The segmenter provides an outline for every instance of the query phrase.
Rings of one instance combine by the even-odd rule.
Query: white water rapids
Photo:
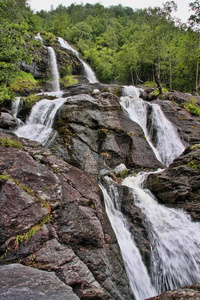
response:
[[[53,122],[57,111],[67,99],[65,98],[61,98],[62,93],[60,90],[59,80],[59,76],[57,64],[56,57],[54,50],[50,46],[48,48],[50,55],[50,62],[51,70],[53,78],[52,87],[53,92],[46,94],[58,97],[54,100],[45,99],[38,101],[33,107],[30,115],[23,126],[19,127],[15,132],[17,136],[40,142],[45,146],[51,138],[52,138],[56,132],[52,129]]]
[[[127,275],[129,279],[131,289],[133,292],[136,300],[140,300],[157,294],[155,289],[152,284],[146,268],[142,260],[142,258],[138,249],[131,234],[128,229],[125,218],[124,219],[123,215],[117,207],[119,207],[118,203],[119,199],[119,196],[116,189],[113,189],[113,193],[112,193],[114,197],[111,199],[106,190],[101,184],[100,186],[103,192],[106,208],[106,212],[108,216],[118,241],[121,252],[123,259]],[[112,188],[112,185],[109,186]]]
[[[120,98],[120,102],[123,108],[128,112],[130,119],[139,124],[143,130],[147,141],[151,147],[154,152],[157,159],[167,166],[177,157],[184,151],[184,146],[181,141],[176,128],[174,126],[165,116],[158,104],[152,104],[145,101],[139,98],[139,90],[132,86],[124,86],[124,96]]]
[[[58,70],[56,57],[54,49],[52,47],[48,47],[48,49],[50,57],[50,64],[52,76],[53,79],[52,84],[52,90],[53,92],[57,92],[60,91],[59,74]]]
[[[55,115],[60,106],[67,100],[63,98],[58,98],[60,99],[50,100],[44,99],[36,103],[33,107],[30,115],[27,121],[26,120],[26,124],[18,128],[15,132],[19,137],[23,137],[28,139],[37,141],[43,144],[44,146],[48,142],[50,135],[54,133],[52,127]]]
[[[151,275],[155,288],[159,293],[163,291],[178,288],[187,285],[200,282],[200,223],[192,222],[190,217],[183,211],[166,207],[157,203],[157,202],[148,190],[143,190],[142,185],[149,173],[140,173],[135,177],[127,177],[122,184],[132,188],[132,192],[135,205],[141,208],[141,209],[145,215],[149,230],[149,236],[151,244]]]
[[[142,172],[135,176],[128,177],[121,183],[132,189],[132,202],[142,210],[145,217],[145,221],[148,225],[148,234],[151,245],[151,272],[149,276],[136,245],[126,225],[125,218],[120,211],[120,202],[119,195],[111,180],[108,188],[109,194],[101,187],[103,192],[106,205],[106,210],[120,247],[126,270],[130,282],[130,286],[136,299],[141,300],[161,292],[200,282],[200,223],[192,222],[190,216],[181,210],[171,209],[157,203],[154,197],[149,190],[143,188],[143,183],[149,174]],[[120,99],[121,104],[128,113],[129,117],[140,125],[145,135],[157,158],[164,164],[168,166],[172,161],[184,151],[184,147],[178,134],[177,130],[170,121],[166,118],[159,105],[148,103],[139,98],[139,90],[134,87],[124,87],[125,96]]]
[[[86,64],[81,58],[80,60],[80,56],[79,53],[64,40],[60,37],[59,36],[58,40],[61,46],[62,47],[71,51],[75,54],[82,64],[83,64],[84,70],[85,75],[90,83],[94,83],[98,82],[97,78],[96,78],[95,74],[88,64]]]

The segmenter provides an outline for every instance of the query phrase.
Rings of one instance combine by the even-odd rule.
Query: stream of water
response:
[[[62,93],[60,90],[59,79],[59,75],[55,53],[52,47],[47,47],[50,55],[50,62],[52,77],[53,78],[52,85],[52,93],[46,93],[52,95],[59,98],[52,100],[44,99],[39,101],[34,105],[28,118],[25,124],[18,128],[15,132],[17,136],[26,138],[32,140],[37,141],[45,145],[55,136],[56,132],[52,128],[53,122],[57,111],[67,99],[65,98],[61,98]]]
[[[97,78],[96,78],[95,74],[89,65],[81,59],[80,58],[80,57],[79,53],[64,40],[60,37],[59,36],[58,40],[61,46],[62,47],[71,51],[75,54],[81,63],[83,64],[84,70],[85,75],[90,83],[94,83],[98,82]]]
[[[165,207],[164,205],[160,205],[154,198],[152,194],[148,190],[143,188],[143,183],[148,175],[148,173],[141,172],[137,176],[127,177],[122,184],[132,188],[133,202],[143,211],[149,230],[149,236],[151,244],[151,276],[154,286],[159,293],[166,290],[169,290],[200,282],[200,223],[192,222],[190,216],[185,213],[184,211]]]
[[[120,98],[120,102],[123,108],[128,112],[129,118],[140,125],[145,135],[147,141],[151,147],[157,159],[163,163],[163,165],[167,166],[177,157],[183,152],[185,148],[182,143],[176,128],[165,116],[158,104],[152,104],[145,101],[139,98],[139,91],[137,88],[130,86],[124,86],[124,96]]]
[[[122,184],[132,189],[132,202],[141,209],[145,217],[145,221],[148,225],[148,234],[151,245],[151,270],[149,274],[141,258],[136,249],[134,238],[129,231],[124,217],[121,212],[120,205],[121,201],[111,179],[106,186],[107,191],[101,187],[104,195],[107,213],[118,240],[131,288],[136,300],[143,300],[148,297],[165,291],[200,282],[200,224],[191,221],[191,217],[181,210],[172,209],[159,204],[149,190],[143,188],[143,183],[146,179],[149,173],[142,172],[137,175],[126,178]],[[156,156],[163,164],[167,166],[178,156],[184,151],[184,147],[181,141],[177,130],[169,120],[165,116],[158,104],[151,104],[146,102],[139,98],[139,90],[134,87],[124,87],[124,95],[120,100],[122,106],[128,113],[130,119],[138,123],[142,128],[147,140],[152,148]],[[135,268],[140,276],[134,273]]]

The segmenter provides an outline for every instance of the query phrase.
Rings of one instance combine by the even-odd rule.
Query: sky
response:
[[[107,7],[112,5],[116,5],[121,4],[122,6],[126,6],[131,7],[135,10],[136,9],[159,6],[160,7],[162,7],[162,3],[164,3],[168,1],[166,0],[150,0],[152,1],[144,0],[119,0],[121,1],[115,0],[84,0],[80,1],[64,0],[29,0],[29,4],[32,9],[36,11],[41,10],[50,10],[51,4],[55,9],[58,5],[62,4],[64,6],[68,6],[72,4],[72,3],[77,4],[84,4],[88,3],[92,4],[99,3]],[[178,11],[173,15],[181,19],[182,22],[186,22],[188,18],[188,17],[193,13],[189,11],[189,3],[193,1],[191,0],[174,0],[178,7]]]

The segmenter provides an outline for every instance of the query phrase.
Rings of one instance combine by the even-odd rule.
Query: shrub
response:
[[[21,143],[19,141],[10,139],[9,137],[5,138],[0,138],[0,145],[6,147],[22,148],[20,149],[24,148],[23,147]]]
[[[60,79],[60,83],[64,86],[66,87],[70,86],[74,84],[77,84],[78,82],[77,78],[75,76],[71,75],[68,75],[64,76],[64,77]]]
[[[23,92],[27,89],[31,90],[37,87],[37,81],[36,81],[31,73],[27,73],[23,71],[20,71],[15,74],[12,79],[9,80],[9,86],[12,91],[17,92]]]
[[[159,89],[156,89],[153,93],[153,95],[157,97],[158,95],[159,97]],[[166,88],[162,88],[162,92],[164,93],[168,93],[168,90]]]
[[[52,33],[50,32],[42,31],[40,34],[41,36],[47,44],[54,44],[57,40],[56,36]]]
[[[157,86],[156,82],[152,81],[147,81],[142,85],[153,88],[157,87]]]
[[[27,97],[20,98],[23,100],[24,105],[26,108],[30,108],[38,101],[44,98],[44,96],[42,95],[32,94]]]
[[[199,116],[200,114],[200,109],[198,105],[196,103],[196,99],[194,98],[190,98],[189,102],[185,102],[183,105],[185,109],[193,115],[195,116]]]
[[[8,101],[12,99],[13,97],[14,99],[14,94],[5,84],[1,84],[0,87],[0,105],[4,103],[4,101]]]

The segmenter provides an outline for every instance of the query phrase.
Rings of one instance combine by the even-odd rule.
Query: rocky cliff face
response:
[[[0,279],[0,294],[6,299],[17,296],[19,300],[28,299],[94,299],[128,300],[133,299],[116,239],[106,214],[101,192],[94,178],[101,177],[109,173],[115,182],[120,182],[120,178],[114,174],[113,169],[123,162],[131,173],[143,170],[154,170],[163,166],[156,158],[145,138],[142,130],[135,122],[131,121],[118,102],[122,87],[116,85],[88,84],[84,83],[66,88],[63,96],[68,99],[56,115],[54,126],[58,133],[56,139],[50,143],[50,149],[44,148],[40,144],[23,139],[19,139],[8,131],[13,129],[17,124],[17,120],[8,112],[1,112],[0,125],[3,129],[0,134],[0,270],[2,275]],[[190,147],[162,173],[148,176],[147,185],[162,204],[185,209],[195,221],[199,221],[199,207],[200,188],[199,174],[200,146]],[[183,108],[183,103],[189,101],[191,96],[175,92],[164,95],[163,100],[149,99],[161,106],[165,114],[177,128],[186,147],[192,144],[200,144],[200,117],[194,117]],[[147,225],[141,210],[132,203],[130,189],[115,183],[121,198],[121,208],[145,263],[149,267],[150,247]],[[82,67],[76,56],[55,44],[55,48],[60,72],[65,75],[65,66],[70,64],[72,74],[80,75]],[[41,61],[35,61],[31,67],[22,62],[22,69],[31,72],[36,78],[45,78],[49,76],[46,47],[41,48]],[[175,296],[184,294],[199,297],[198,287],[191,287],[177,292],[155,297],[155,299],[171,299]]]
[[[200,207],[200,176],[199,172],[200,168],[200,148],[199,144],[189,147],[179,158],[178,158],[163,172],[156,174],[152,174],[148,177],[147,181],[147,185],[160,202],[172,207],[181,208],[185,210],[191,214],[192,218],[196,221],[200,221],[199,215]]]
[[[132,299],[116,240],[106,215],[100,189],[94,180],[80,170],[52,155],[50,151],[42,147],[38,143],[25,140],[20,140],[22,147],[17,144],[10,147],[0,146],[0,197],[1,201],[0,220],[0,242],[1,264],[19,263],[42,270],[56,272],[46,276],[47,289],[45,295],[51,294],[51,282],[58,282],[58,289],[64,286],[63,292],[56,298],[52,295],[49,299],[61,299],[65,292],[73,295],[71,299]],[[14,269],[16,273],[24,271],[26,275],[11,283],[9,287],[22,293],[19,286],[29,280],[27,277],[37,276],[44,278],[46,272],[35,271],[31,269],[15,265]],[[5,274],[5,278],[1,276],[1,293],[8,293],[7,286],[7,279]],[[9,135],[1,134],[1,141],[10,140]],[[0,269],[7,275],[11,266]],[[31,283],[29,287],[34,294],[36,292]]]
[[[101,169],[110,169],[122,163],[126,164],[127,168],[150,168],[154,169],[163,166],[157,160],[152,150],[145,139],[143,132],[139,125],[129,119],[127,115],[122,109],[119,103],[119,99],[114,95],[108,92],[102,93],[91,93],[91,95],[81,94],[68,98],[57,115],[54,127],[60,135],[58,139],[51,146],[54,153],[85,171],[94,175],[98,174]]]

